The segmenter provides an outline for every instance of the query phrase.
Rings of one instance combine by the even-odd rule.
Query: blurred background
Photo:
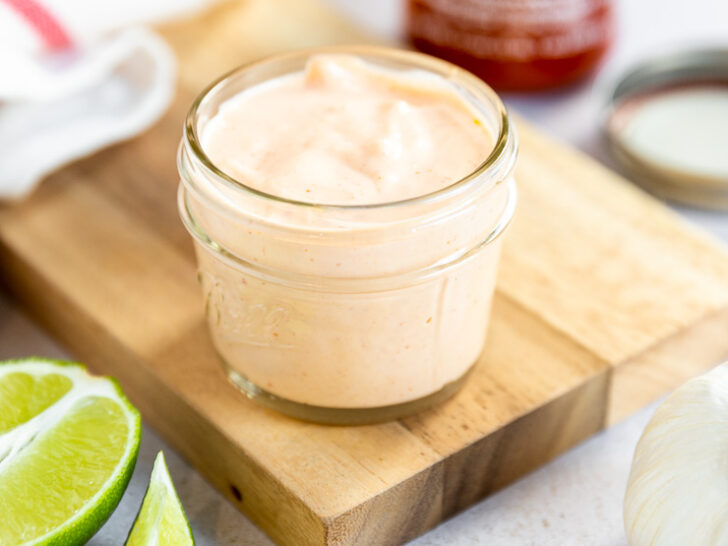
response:
[[[612,167],[618,168],[602,138],[606,112],[614,106],[610,95],[626,72],[644,60],[660,63],[674,55],[688,55],[688,64],[701,62],[694,52],[700,49],[724,50],[719,60],[691,79],[728,83],[728,7],[721,0],[641,0],[368,0],[242,0],[238,2],[207,0],[110,1],[102,4],[81,0],[1,0],[0,5],[0,70],[11,76],[0,80],[0,197],[11,199],[26,196],[39,180],[62,165],[118,141],[132,137],[154,124],[177,98],[179,105],[189,104],[188,95],[180,96],[180,87],[196,92],[214,77],[236,65],[284,49],[332,43],[374,41],[413,47],[452,60],[477,73],[497,89],[512,110]],[[728,229],[719,219],[723,215],[680,209],[723,237]],[[722,172],[720,182],[725,208],[728,204],[728,173]],[[711,139],[716,154],[728,143],[701,133],[698,126],[696,135]],[[671,85],[685,84],[683,73]],[[349,23],[329,23],[343,16]],[[722,109],[717,115],[725,117],[725,91]]]

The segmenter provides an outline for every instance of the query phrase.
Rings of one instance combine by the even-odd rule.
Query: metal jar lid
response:
[[[655,194],[667,199],[701,207],[716,209],[728,209],[728,175],[721,168],[717,170],[689,168],[670,160],[670,151],[659,157],[654,154],[646,154],[627,137],[628,125],[651,100],[665,97],[667,93],[683,93],[693,91],[708,90],[721,96],[725,92],[728,101],[728,49],[722,50],[699,50],[661,56],[640,64],[623,75],[610,94],[603,122],[605,135],[611,152],[628,177]],[[715,123],[722,123],[726,131],[717,139],[710,139],[708,154],[718,154],[728,158],[728,119],[721,121],[712,118],[708,123],[715,129]],[[660,138],[647,143],[653,148],[662,146]],[[691,131],[700,130],[699,123],[706,122],[696,118]],[[704,103],[703,115],[712,108],[712,103]],[[690,155],[691,151],[689,144],[680,154]],[[676,123],[670,130],[679,131],[685,129]],[[726,111],[722,109],[715,114]]]

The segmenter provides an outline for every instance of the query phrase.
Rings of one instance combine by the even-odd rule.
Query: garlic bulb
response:
[[[624,506],[625,529],[631,546],[711,546],[728,545],[728,362],[706,374],[689,381],[669,396],[657,410],[644,431],[636,449],[628,482]]]

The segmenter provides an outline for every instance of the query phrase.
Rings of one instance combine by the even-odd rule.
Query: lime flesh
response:
[[[89,375],[81,365],[38,359],[0,362],[0,513],[2,517],[0,528],[0,545],[37,544],[75,545],[84,543],[101,527],[118,503],[129,481],[137,457],[141,427],[139,414],[124,397],[116,383],[109,379]]]
[[[189,524],[181,503],[175,490],[162,452],[160,452],[155,461],[149,485],[136,520],[127,540],[126,546],[180,546],[193,545],[194,541]]]

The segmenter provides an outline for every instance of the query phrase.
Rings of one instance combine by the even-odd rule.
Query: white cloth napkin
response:
[[[167,108],[173,96],[175,79],[175,59],[169,47],[153,32],[138,25],[167,18],[202,7],[208,0],[0,0],[0,87],[0,199],[16,199],[27,195],[42,177],[61,166],[110,144],[136,135],[154,123]]]

